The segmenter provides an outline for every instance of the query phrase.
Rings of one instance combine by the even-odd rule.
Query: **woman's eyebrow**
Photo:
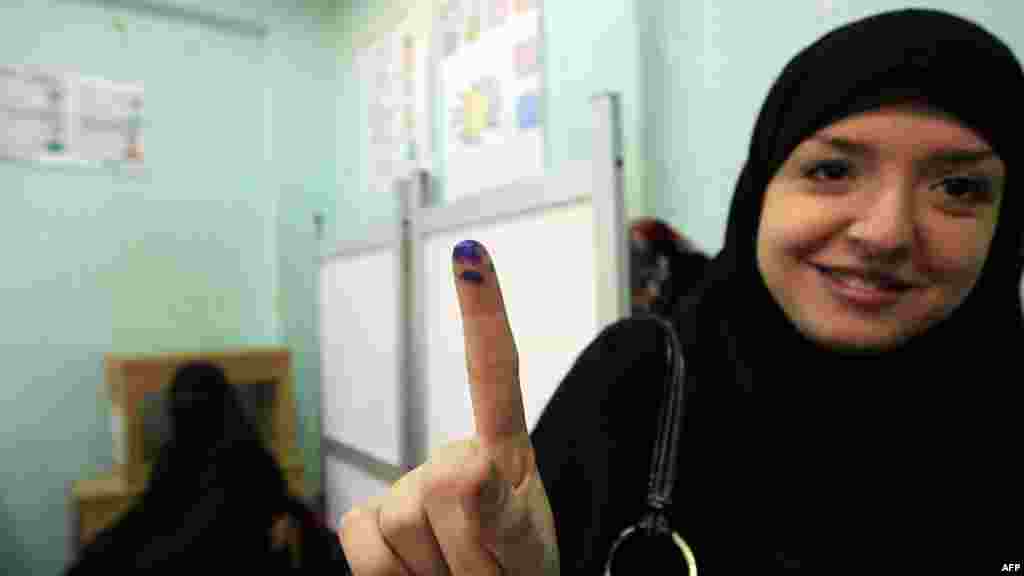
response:
[[[877,155],[877,148],[868,144],[837,137],[825,135],[815,135],[813,139],[818,142],[838,150],[846,154],[854,156],[866,157],[874,155]]]
[[[918,163],[924,167],[936,166],[953,167],[976,164],[995,156],[995,152],[988,148],[952,148],[934,151]],[[870,144],[828,135],[817,135],[813,138],[818,142],[829,146],[849,155],[863,157],[878,156],[878,148]]]
[[[992,149],[951,149],[949,150],[942,150],[932,154],[923,162],[930,165],[956,166],[976,164],[996,155]]]

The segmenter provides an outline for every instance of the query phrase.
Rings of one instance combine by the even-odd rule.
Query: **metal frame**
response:
[[[384,249],[397,248],[400,253],[397,263],[396,277],[400,279],[401,287],[396,293],[397,305],[399,309],[397,330],[399,335],[398,353],[401,358],[408,357],[409,349],[407,321],[408,317],[408,260],[409,248],[406,199],[413,195],[409,180],[400,180],[395,183],[394,191],[400,200],[396,221],[390,224],[373,228],[363,240],[339,243],[321,256],[318,271],[318,304],[321,298],[320,275],[324,265],[337,258],[347,258]],[[358,448],[336,440],[327,435],[325,429],[326,417],[323,388],[323,356],[325,352],[323,346],[323,327],[317,316],[320,346],[319,354],[321,382],[318,387],[318,399],[320,406],[320,474],[321,486],[326,498],[327,482],[327,458],[331,454],[340,456],[345,453],[358,453],[363,460],[376,463],[378,468],[395,468],[394,464],[382,461]],[[406,398],[407,388],[403,385],[398,389],[397,420],[399,427],[399,468],[404,468],[408,459],[406,414],[409,403]],[[408,379],[408,364],[404,362],[399,368],[399,381],[404,384]]]
[[[610,254],[611,258],[607,260],[598,259],[598,275],[606,281],[598,291],[598,317],[601,325],[608,325],[627,315],[631,308],[628,238],[625,223],[625,211],[621,119],[621,107],[618,95],[614,93],[604,93],[593,96],[591,103],[593,111],[594,133],[592,201],[595,212],[595,244],[599,254]]]

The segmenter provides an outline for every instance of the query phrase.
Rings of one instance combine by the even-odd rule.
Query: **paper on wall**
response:
[[[432,161],[429,128],[429,97],[427,93],[427,53],[422,35],[418,33],[411,20],[407,19],[389,33],[384,35],[357,56],[357,74],[363,89],[363,98],[367,128],[366,138],[368,187],[371,192],[390,193],[395,179],[408,176],[415,168],[429,169]]]
[[[397,169],[398,118],[395,107],[394,82],[392,64],[394,50],[391,34],[376,42],[359,55],[358,64],[359,84],[364,89],[363,98],[367,128],[366,139],[367,165],[367,183],[370,192],[386,192]]]
[[[396,29],[401,52],[398,58],[398,71],[402,112],[402,154],[405,163],[403,167],[406,174],[418,168],[428,170],[432,167],[432,150],[430,130],[431,124],[430,120],[431,100],[428,84],[429,61],[428,34],[421,32],[412,18],[407,18]]]
[[[67,154],[69,146],[69,88],[67,78],[59,73],[27,67],[0,66],[0,157],[21,160],[38,160]]]
[[[103,78],[79,78],[75,114],[75,151],[78,157],[91,162],[123,162],[142,163],[144,156],[142,138],[142,118],[144,103],[144,91],[142,85],[111,82]]]
[[[540,16],[535,3],[524,0],[451,0],[443,8],[439,30],[442,35],[441,87],[444,98],[446,191],[449,201],[531,177],[542,176],[544,171]]]
[[[88,164],[111,162],[140,164],[143,160],[142,129],[143,89],[141,85],[111,82],[100,78],[83,77],[78,74],[23,66],[0,66],[0,157],[38,162],[55,161],[70,161]]]

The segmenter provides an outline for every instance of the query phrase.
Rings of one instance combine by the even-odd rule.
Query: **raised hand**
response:
[[[536,460],[527,427],[518,372],[518,357],[493,261],[481,244],[468,240],[454,247],[453,269],[464,331],[465,348],[476,435],[441,447],[423,464],[400,479],[388,493],[350,511],[343,517],[340,538],[350,565],[357,576],[400,575],[558,575],[559,560],[554,523],[550,505],[536,467]]]

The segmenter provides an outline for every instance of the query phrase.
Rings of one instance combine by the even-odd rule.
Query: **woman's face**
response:
[[[852,116],[824,128],[795,149],[767,186],[757,239],[757,264],[768,289],[788,317],[806,337],[830,348],[858,352],[879,351],[895,347],[950,315],[964,300],[978,279],[995,232],[1007,168],[982,138],[952,118],[936,111],[910,105],[886,107]]]

